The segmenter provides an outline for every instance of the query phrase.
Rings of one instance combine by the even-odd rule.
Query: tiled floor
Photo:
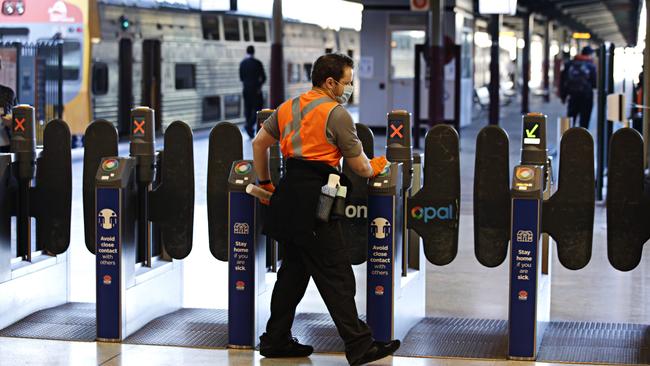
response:
[[[110,344],[69,342],[0,338],[0,365],[15,366],[27,365],[74,366],[102,365],[109,366],[213,366],[217,365],[242,366],[287,366],[292,365],[345,366],[347,362],[342,354],[316,354],[309,358],[291,359],[264,359],[257,352],[242,350],[216,350]],[[545,363],[510,361],[445,359],[389,357],[371,364],[377,366],[515,366],[554,365]]]

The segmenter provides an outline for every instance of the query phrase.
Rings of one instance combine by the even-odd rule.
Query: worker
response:
[[[278,273],[271,300],[271,314],[264,333],[260,338],[260,353],[266,357],[307,357],[314,351],[312,346],[301,344],[290,334],[297,306],[305,294],[310,278],[313,279],[344,342],[347,360],[352,365],[360,365],[380,359],[393,353],[399,348],[399,340],[384,342],[375,341],[368,326],[358,317],[355,300],[355,281],[340,222],[336,220],[323,221],[316,219],[322,187],[327,184],[330,174],[340,175],[341,185],[349,186],[349,181],[341,172],[341,158],[345,159],[352,171],[362,177],[371,178],[380,173],[388,163],[383,155],[369,160],[364,152],[351,116],[343,106],[349,99],[353,91],[353,60],[346,55],[334,53],[320,56],[312,67],[312,89],[298,97],[286,101],[267,119],[253,141],[254,163],[259,186],[274,193],[271,198],[265,221],[264,233],[285,246],[283,261]],[[278,141],[286,161],[286,172],[276,189],[270,181],[269,162],[269,147]]]

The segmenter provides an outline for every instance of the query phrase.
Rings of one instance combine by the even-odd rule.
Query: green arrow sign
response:
[[[529,138],[536,138],[536,137],[535,133],[539,126],[539,124],[535,124],[532,129],[525,129],[525,131],[528,139]]]

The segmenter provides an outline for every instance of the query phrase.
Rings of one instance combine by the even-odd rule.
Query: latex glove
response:
[[[275,192],[275,188],[273,184],[274,183],[269,183],[265,184],[257,185],[261,188],[267,191],[272,193]],[[269,200],[261,199],[260,198],[260,202],[265,205],[269,205],[270,201]]]
[[[388,162],[385,156],[378,156],[380,157],[375,157],[370,160],[370,164],[373,170],[373,177],[375,177],[383,171],[386,166]]]

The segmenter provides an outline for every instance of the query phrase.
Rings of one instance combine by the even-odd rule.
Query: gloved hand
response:
[[[263,184],[257,185],[261,188],[267,191],[272,193],[275,192],[275,188],[273,184],[274,183],[265,183],[267,184]],[[260,198],[260,202],[265,205],[269,205],[270,201],[269,200],[261,199]]]
[[[370,164],[373,170],[373,177],[374,177],[381,173],[386,166],[388,162],[385,156],[378,156],[380,157],[375,157],[370,160]]]

